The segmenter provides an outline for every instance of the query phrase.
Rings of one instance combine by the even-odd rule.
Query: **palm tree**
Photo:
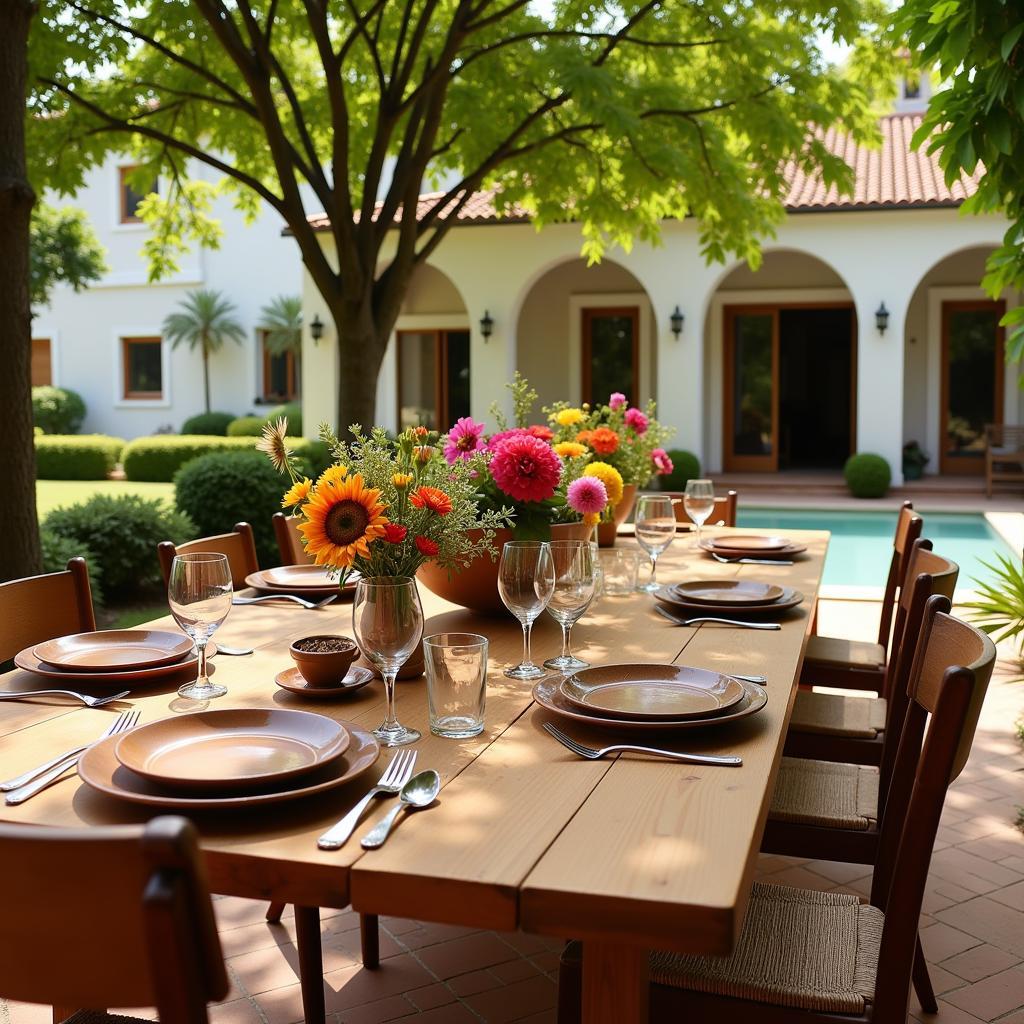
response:
[[[302,301],[299,296],[279,295],[262,307],[259,327],[265,331],[265,345],[271,355],[279,356],[292,351],[297,361],[301,353]]]
[[[175,348],[183,341],[192,349],[200,348],[203,364],[205,411],[211,412],[209,380],[209,356],[222,348],[225,341],[229,339],[241,344],[245,337],[245,331],[235,316],[236,311],[233,303],[216,290],[199,289],[188,293],[179,311],[171,314],[164,321],[163,332]]]

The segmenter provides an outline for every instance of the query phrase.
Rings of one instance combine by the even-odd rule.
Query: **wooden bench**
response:
[[[992,496],[994,482],[1006,482],[1024,485],[1024,425],[987,424],[985,428],[986,444],[985,452],[986,492],[988,497]]]

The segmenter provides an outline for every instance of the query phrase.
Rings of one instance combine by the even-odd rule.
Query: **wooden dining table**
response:
[[[532,700],[530,684],[505,678],[501,670],[520,659],[522,630],[510,615],[487,617],[447,603],[421,588],[426,633],[469,630],[490,638],[486,729],[474,739],[452,740],[430,735],[425,680],[397,683],[399,720],[422,731],[417,769],[435,768],[444,784],[435,806],[405,819],[381,849],[364,852],[358,840],[389,808],[390,800],[375,800],[355,836],[338,852],[320,851],[315,840],[375,782],[392,757],[387,749],[370,772],[336,791],[258,810],[188,814],[199,830],[211,889],[217,893],[295,904],[306,1021],[317,1024],[325,1018],[318,907],[339,908],[503,931],[522,931],[583,941],[583,1019],[589,1024],[639,1024],[646,1019],[649,951],[728,955],[734,947],[743,919],[814,609],[828,540],[826,531],[785,531],[808,549],[791,565],[720,564],[696,549],[682,532],[657,563],[661,581],[739,578],[784,584],[802,591],[804,602],[781,617],[781,631],[755,631],[725,625],[677,626],[656,614],[650,595],[601,596],[572,631],[574,652],[591,663],[665,662],[767,677],[768,704],[761,712],[726,726],[656,736],[679,751],[739,754],[743,767],[704,767],[632,755],[581,761],[540,728],[552,716]],[[276,687],[275,674],[291,665],[288,643],[311,633],[351,633],[351,605],[340,601],[315,611],[277,602],[234,607],[215,637],[226,644],[256,648],[250,657],[214,657],[215,678],[229,689],[214,707],[283,707],[310,710],[371,729],[383,719],[384,687],[378,682],[340,699],[313,701]],[[149,687],[103,709],[86,709],[54,697],[0,703],[0,778],[11,777],[65,750],[97,739],[118,709],[139,708],[142,723],[203,708],[165,688]],[[72,827],[141,822],[158,813],[93,792],[72,773],[22,805],[0,807],[3,822]],[[537,661],[558,653],[559,635],[555,622],[544,615],[534,627],[533,650]],[[0,676],[0,690],[38,689],[42,680],[18,670]],[[577,740],[614,742],[617,735],[559,721]],[[147,625],[175,629],[169,616]],[[619,547],[636,550],[633,538],[619,537]]]

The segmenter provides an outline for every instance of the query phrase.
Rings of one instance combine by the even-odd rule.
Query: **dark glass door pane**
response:
[[[403,332],[398,336],[399,346],[399,429],[421,425],[438,430],[436,400],[437,367],[436,363],[437,333],[432,332]]]
[[[732,420],[733,426],[732,453],[737,456],[771,456],[773,432],[773,377],[772,373],[773,317],[772,313],[756,314],[737,314],[734,319],[734,354],[732,372]]]
[[[446,430],[460,417],[470,416],[470,331],[447,331],[446,336],[446,403],[447,421],[439,425],[439,429]]]
[[[986,308],[948,310],[947,367],[947,457],[977,459],[984,453],[984,424],[996,422],[997,395],[996,390],[996,367],[1001,307],[994,306]]]
[[[277,355],[268,355],[267,362],[267,368],[268,378],[266,382],[266,397],[276,399],[284,399],[293,397],[290,392],[289,383],[289,364],[290,358],[288,352]]]
[[[162,392],[162,372],[161,345],[159,341],[152,342],[132,342],[127,347],[127,389],[129,393],[158,394]]]
[[[639,399],[635,370],[634,357],[636,342],[637,317],[634,312],[614,313],[605,313],[589,310],[584,319],[584,328],[589,331],[589,358],[590,392],[584,395],[584,400],[594,404],[605,403],[613,392],[624,392],[634,403]]]

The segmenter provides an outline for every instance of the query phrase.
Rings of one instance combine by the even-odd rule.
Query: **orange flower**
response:
[[[423,463],[428,462],[434,454],[435,450],[432,446],[426,445],[421,445],[413,448],[413,455],[416,461]]]
[[[581,444],[589,444],[593,433],[593,431],[587,430],[582,430],[577,433],[575,440]]]
[[[440,517],[452,512],[452,503],[450,497],[444,492],[439,489],[428,486],[422,486],[410,495],[409,501],[415,508],[426,508],[436,512]]]
[[[599,427],[592,432],[590,437],[587,442],[597,453],[604,455],[615,453],[619,445],[619,435],[613,430],[606,427]]]
[[[319,485],[303,508],[306,520],[299,528],[305,539],[307,552],[313,556],[316,564],[344,568],[350,567],[357,556],[369,557],[369,544],[384,534],[388,519],[384,517],[385,505],[378,500],[381,493],[379,489],[365,487],[362,475],[357,473],[344,480],[333,480]]]

